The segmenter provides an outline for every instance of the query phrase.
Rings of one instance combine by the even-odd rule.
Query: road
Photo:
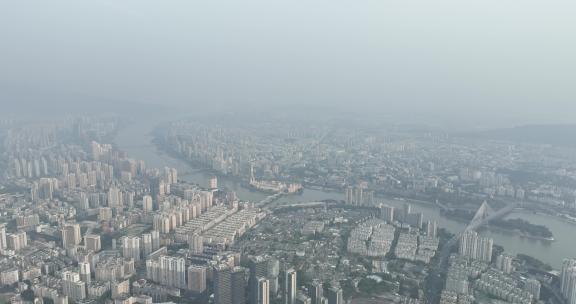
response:
[[[427,303],[438,303],[441,291],[435,281],[441,278],[443,273],[447,270],[449,257],[452,250],[457,243],[463,232],[473,231],[488,223],[492,220],[501,218],[512,211],[512,210],[518,206],[518,203],[513,203],[485,217],[480,221],[472,222],[466,227],[462,233],[458,234],[454,235],[442,248],[439,254],[438,263],[433,267],[426,284],[428,288],[434,290],[427,290]]]

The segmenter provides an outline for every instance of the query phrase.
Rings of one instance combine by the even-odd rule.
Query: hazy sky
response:
[[[0,98],[3,105],[23,94],[40,101],[57,99],[61,96],[82,96],[77,102],[91,102],[101,99],[179,105],[197,104],[222,105],[298,105],[335,106],[373,113],[398,113],[401,119],[416,120],[427,114],[439,120],[500,123],[507,117],[514,123],[576,122],[576,1],[491,0],[473,1],[454,0],[398,1],[327,0],[287,1],[266,0],[148,1],[143,0],[51,1],[6,0],[0,2]]]

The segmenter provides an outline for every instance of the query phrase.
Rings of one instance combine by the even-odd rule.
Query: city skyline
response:
[[[191,1],[101,0],[97,2],[58,0],[35,3],[16,1],[0,3],[0,304],[576,304],[576,136],[576,39],[576,3],[564,0],[510,2],[441,0],[420,2],[392,1]]]

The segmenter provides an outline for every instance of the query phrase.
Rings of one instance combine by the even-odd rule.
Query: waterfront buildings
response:
[[[489,238],[480,237],[477,232],[473,231],[467,231],[462,234],[460,239],[459,246],[459,251],[460,255],[468,257],[474,259],[490,262],[492,259],[493,240]]]

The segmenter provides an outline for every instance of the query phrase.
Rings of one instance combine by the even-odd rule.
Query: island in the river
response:
[[[546,226],[534,224],[522,219],[517,218],[515,219],[495,219],[490,222],[490,226],[497,228],[515,232],[526,237],[544,240],[553,241],[554,239],[552,232]],[[474,217],[474,213],[466,210],[445,210],[441,213],[445,216],[459,220],[466,221],[470,221]]]

